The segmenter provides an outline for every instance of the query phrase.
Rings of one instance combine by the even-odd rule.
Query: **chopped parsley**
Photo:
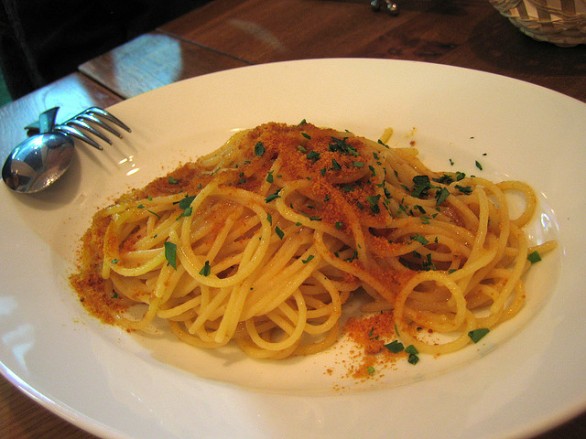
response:
[[[482,165],[479,161],[475,161],[475,165],[479,170],[483,170],[483,166]]]
[[[284,232],[277,226],[275,228],[275,232],[281,240],[282,240],[284,236]]]
[[[269,195],[265,198],[265,202],[268,203],[278,198],[280,198],[279,191],[280,193],[280,189],[274,193]]]
[[[426,175],[418,175],[414,176],[412,180],[414,184],[414,186],[411,192],[411,195],[417,198],[423,198],[428,195],[429,189],[431,189],[431,183],[430,178]]]
[[[168,241],[167,240],[164,244],[165,253],[165,257],[169,265],[175,269],[177,268],[176,265],[176,252],[177,248],[176,244]]]
[[[395,340],[383,346],[388,350],[393,353],[399,353],[403,351],[404,350],[404,346],[399,340]]]
[[[310,152],[306,154],[307,159],[313,162],[316,162],[320,157],[320,153],[316,151],[310,151]]]
[[[309,263],[310,261],[314,259],[314,255],[309,255],[306,259],[302,260],[302,263],[305,264]]]
[[[147,208],[147,212],[148,212],[157,217],[157,218],[161,218],[161,216],[156,212],[152,210],[148,209]]]
[[[358,151],[350,144],[347,142],[348,138],[347,137],[340,139],[335,137],[331,137],[331,142],[329,145],[329,151],[334,152],[339,152],[343,154],[357,156],[359,155]]]
[[[479,328],[468,332],[468,335],[470,338],[474,343],[478,343],[483,337],[487,335],[490,331],[488,328]]]
[[[412,345],[410,345],[405,348],[405,351],[408,355],[408,362],[413,365],[417,364],[419,362],[419,358],[418,354],[419,354],[418,350]]]
[[[436,269],[435,265],[433,262],[432,257],[430,253],[428,253],[425,258],[422,262],[422,269],[425,271],[435,271]]]
[[[168,179],[168,183],[174,185],[178,184],[180,182],[172,176],[169,176]]]
[[[370,206],[370,209],[373,214],[377,214],[380,212],[379,201],[381,197],[381,195],[375,195],[367,197],[367,200]]]
[[[426,214],[426,212],[424,208],[420,205],[414,205],[413,207],[418,210],[421,214]]]
[[[438,206],[442,204],[448,197],[450,193],[449,192],[446,188],[441,188],[441,189],[437,191],[435,196],[436,200],[436,205]]]
[[[423,245],[427,245],[429,242],[425,237],[419,234],[415,234],[417,235],[412,236],[411,239],[420,243]]]
[[[444,174],[440,177],[438,178],[434,178],[433,181],[438,183],[445,184],[450,184],[456,181],[459,181],[466,177],[465,173],[459,171],[452,175],[450,174]]]
[[[536,263],[540,261],[541,261],[541,257],[539,253],[536,251],[532,251],[534,252],[529,253],[527,257],[528,261],[532,264]]]
[[[467,186],[455,185],[455,188],[459,190],[462,193],[467,195],[471,194],[473,190],[471,186]]]
[[[186,195],[185,197],[178,202],[174,203],[178,205],[178,206],[182,211],[182,212],[178,217],[177,219],[190,216],[192,213],[192,209],[191,205],[195,198],[195,196],[190,196]]]
[[[259,141],[259,142],[256,143],[254,149],[254,154],[259,157],[263,156],[265,152],[265,147],[263,143]]]
[[[431,189],[437,189],[435,194],[436,204],[438,206],[443,203],[450,194],[450,192],[444,187],[440,188],[436,186],[432,186],[430,178],[426,175],[416,175],[413,179],[413,188],[411,191],[411,196],[418,198],[424,198],[428,196]]]
[[[201,275],[206,277],[210,275],[211,271],[211,267],[209,261],[210,260],[206,260],[203,267],[202,268],[199,273]]]
[[[196,196],[186,196],[178,202],[179,207],[184,210],[190,207]]]

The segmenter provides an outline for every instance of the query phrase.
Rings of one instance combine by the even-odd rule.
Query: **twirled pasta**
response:
[[[532,218],[537,202],[532,189],[524,183],[512,181],[496,183],[477,177],[431,171],[418,160],[416,148],[396,149],[349,133],[320,128],[304,122],[296,126],[270,123],[236,134],[219,149],[126,196],[96,214],[91,227],[84,237],[79,270],[70,280],[91,313],[130,330],[148,330],[155,318],[166,320],[179,339],[195,346],[214,349],[233,341],[251,357],[276,359],[322,351],[338,340],[343,305],[360,289],[372,299],[364,308],[365,312],[389,310],[402,340],[422,352],[437,353],[456,351],[471,342],[467,334],[477,328],[492,328],[515,315],[523,306],[525,295],[522,278],[529,267],[528,254],[552,250],[554,242],[531,248],[521,228]],[[520,192],[526,201],[523,214],[511,220],[506,192]],[[447,343],[430,343],[419,337],[420,329],[452,335]],[[125,312],[132,304],[143,304],[142,318],[132,319]]]

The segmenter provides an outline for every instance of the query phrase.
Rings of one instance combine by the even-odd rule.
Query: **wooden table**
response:
[[[394,18],[383,12],[372,12],[368,1],[288,0],[271,1],[251,0],[216,0],[82,65],[78,71],[0,109],[0,155],[3,159],[11,147],[24,138],[23,126],[32,121],[39,112],[56,105],[62,107],[61,117],[66,118],[91,105],[107,106],[155,88],[183,79],[217,71],[254,64],[286,60],[331,57],[365,57],[416,60],[477,69],[523,80],[547,87],[586,103],[586,46],[562,48],[532,40],[522,34],[492,8],[486,0],[405,0],[400,3],[400,14]],[[67,437],[91,437],[84,432],[62,420],[26,397],[4,378],[0,378],[0,438]],[[586,438],[586,413],[539,438]]]

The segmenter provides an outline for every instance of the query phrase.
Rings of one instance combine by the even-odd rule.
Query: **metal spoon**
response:
[[[111,145],[111,140],[98,129],[102,129],[122,139],[122,134],[115,126],[129,133],[131,129],[119,119],[104,109],[97,107],[91,107],[85,110],[61,124],[54,125],[58,107],[44,111],[39,117],[38,127],[26,127],[39,133],[31,136],[15,148],[8,157],[2,169],[2,178],[9,188],[15,191],[25,193],[34,193],[43,190],[59,179],[67,171],[72,161],[73,155],[74,137],[100,150],[104,148],[90,136],[92,135]]]
[[[2,177],[4,181],[12,190],[23,193],[33,193],[41,191],[59,179],[68,169],[72,161],[74,144],[71,138],[61,132],[53,132],[56,115],[58,108],[52,108],[42,113],[39,117],[39,133],[31,136],[14,148],[4,163],[2,170]]]

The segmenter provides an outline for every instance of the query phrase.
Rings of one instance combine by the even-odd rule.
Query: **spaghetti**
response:
[[[343,305],[360,290],[371,300],[364,307],[364,312],[388,312],[402,341],[415,346],[419,352],[440,353],[455,351],[470,343],[469,331],[494,327],[518,313],[525,299],[522,277],[529,267],[528,254],[542,254],[554,248],[553,242],[531,248],[522,229],[536,210],[536,197],[529,185],[514,181],[496,183],[477,177],[431,171],[418,160],[416,148],[390,148],[384,143],[303,122],[297,126],[269,123],[234,135],[218,150],[120,198],[116,203],[98,212],[84,237],[79,271],[70,278],[87,309],[107,322],[132,330],[149,331],[155,320],[165,320],[180,340],[198,347],[215,348],[234,342],[251,357],[276,359],[322,351],[338,340]],[[511,191],[521,193],[526,201],[523,214],[511,220],[506,194]],[[421,329],[450,335],[446,343],[429,343],[420,337]],[[139,304],[140,316],[132,319],[127,310]]]

